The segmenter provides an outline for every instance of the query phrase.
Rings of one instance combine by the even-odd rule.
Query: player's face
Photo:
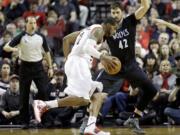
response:
[[[111,9],[111,17],[115,18],[117,22],[120,22],[122,18],[122,10],[119,8],[114,8],[116,9]]]

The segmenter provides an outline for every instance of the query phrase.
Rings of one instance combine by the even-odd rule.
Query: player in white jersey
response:
[[[67,78],[67,86],[64,91],[68,96],[62,99],[55,100],[51,101],[46,101],[34,100],[34,110],[36,119],[41,123],[41,119],[40,115],[42,111],[46,108],[62,107],[69,106],[82,106],[90,104],[89,115],[90,115],[87,126],[85,130],[85,135],[110,135],[110,133],[99,130],[96,126],[96,121],[101,105],[106,97],[105,93],[101,93],[103,88],[102,83],[92,80],[91,71],[90,73],[91,57],[99,59],[103,63],[108,63],[109,67],[113,67],[115,66],[110,56],[107,56],[99,52],[94,48],[97,44],[102,42],[104,36],[111,36],[116,30],[117,25],[115,19],[111,18],[107,18],[102,25],[93,25],[84,29],[79,32],[75,32],[68,35],[63,39],[63,48],[64,54],[67,59],[65,65],[65,71]],[[74,44],[72,50],[69,49],[71,44]],[[100,92],[93,94],[96,89]]]
[[[90,70],[91,64],[92,59],[91,56],[98,58],[100,57],[100,53],[95,49],[93,45],[96,45],[92,39],[89,39],[93,31],[94,30],[98,29],[102,29],[102,26],[100,25],[93,25],[81,31],[77,38],[75,43],[69,55],[68,56],[67,62],[65,64],[65,72],[67,76],[68,80],[67,85],[68,86],[64,91],[66,94],[71,95],[75,95],[79,97],[83,97],[88,100],[89,100],[91,96],[90,93],[93,93],[93,90],[95,90],[97,86],[100,87],[102,87],[100,82],[92,81],[91,77],[92,78]],[[91,54],[87,52],[90,51],[97,54]],[[88,41],[89,43],[86,42]],[[91,88],[94,87],[93,89]]]

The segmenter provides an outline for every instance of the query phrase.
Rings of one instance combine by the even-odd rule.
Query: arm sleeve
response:
[[[94,47],[96,45],[96,41],[92,39],[87,39],[86,43],[83,47],[83,51],[88,54],[95,58],[100,59],[101,53],[97,51]]]
[[[25,33],[23,31],[22,33],[13,38],[9,43],[10,48],[11,47],[14,47],[18,45],[20,42],[22,37]]]
[[[136,19],[135,14],[134,12],[133,14],[131,14],[124,19],[127,21],[128,24],[128,22],[132,25],[134,26],[138,24],[137,23],[140,21]]]
[[[47,44],[47,42],[45,36],[41,34],[43,41],[43,42],[42,46],[45,52],[49,52],[49,48]]]

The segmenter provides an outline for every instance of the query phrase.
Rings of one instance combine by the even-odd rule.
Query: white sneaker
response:
[[[87,126],[84,132],[84,135],[110,135],[110,132],[107,132],[103,131],[96,127],[93,129],[92,130],[91,126],[88,127]]]
[[[33,105],[34,112],[35,118],[37,121],[37,122],[41,123],[41,118],[42,114],[48,110],[48,109],[44,101],[40,100],[34,100]]]

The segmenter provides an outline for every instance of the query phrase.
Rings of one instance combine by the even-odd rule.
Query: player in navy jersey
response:
[[[139,127],[138,118],[139,118],[143,116],[143,111],[147,105],[153,98],[156,95],[157,91],[150,80],[149,80],[147,76],[139,66],[135,59],[135,42],[136,30],[136,26],[139,20],[145,15],[148,10],[150,6],[150,1],[148,0],[141,0],[141,4],[140,8],[135,11],[135,13],[128,15],[130,16],[124,17],[123,15],[122,8],[121,4],[116,2],[111,5],[111,16],[116,19],[119,23],[119,27],[114,35],[111,37],[106,38],[108,44],[112,55],[118,57],[120,60],[122,64],[122,70],[116,75],[116,78],[123,78],[129,81],[133,88],[139,87],[142,91],[142,95],[135,108],[134,113],[124,124],[125,125],[134,127],[134,131],[138,133],[146,133]]]
[[[98,80],[103,82],[105,80],[109,82],[110,82],[111,86],[112,86],[122,79],[125,79],[129,81],[133,88],[139,87],[142,91],[142,95],[139,100],[134,111],[134,113],[124,124],[128,126],[133,126],[134,130],[133,131],[137,133],[146,133],[139,127],[139,123],[138,118],[142,117],[143,115],[143,111],[147,105],[157,93],[157,91],[150,80],[149,80],[147,76],[139,66],[135,59],[135,42],[136,30],[136,26],[139,20],[145,15],[148,10],[150,6],[150,0],[141,0],[141,4],[139,8],[132,14],[126,17],[123,16],[122,7],[121,3],[116,2],[111,5],[111,16],[116,19],[116,20],[119,24],[119,26],[116,32],[113,36],[105,38],[109,46],[112,55],[118,57],[120,60],[122,64],[122,68],[120,72],[118,74],[114,75],[108,75],[107,73],[103,72],[101,76]],[[110,86],[106,87],[106,84],[102,83],[104,87],[103,92],[110,94],[111,92]],[[84,121],[80,129],[81,134],[82,133],[86,123]]]

